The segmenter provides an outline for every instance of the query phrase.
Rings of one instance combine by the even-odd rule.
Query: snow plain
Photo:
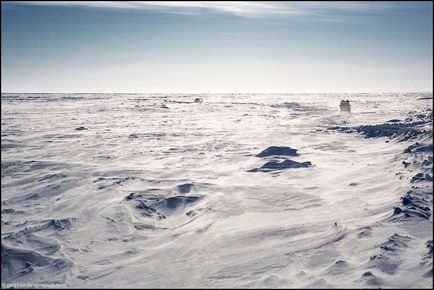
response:
[[[25,284],[96,288],[106,287],[155,288],[205,287],[268,288],[431,288],[433,284],[432,271],[432,208],[432,93],[384,94],[227,94],[194,95],[130,94],[3,94],[1,100],[1,190],[1,238],[2,288],[21,287]],[[298,150],[296,156],[259,154],[271,146],[283,146]],[[351,100],[352,113],[339,113],[338,106],[341,99]],[[193,103],[196,97],[203,97],[203,103]],[[293,168],[295,163],[307,165]]]

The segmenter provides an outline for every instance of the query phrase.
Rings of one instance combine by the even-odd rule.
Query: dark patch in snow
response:
[[[155,229],[155,226],[153,225],[141,223],[136,223],[135,222],[134,227],[139,230],[151,229]]]
[[[371,272],[372,271],[367,271],[362,274],[362,278],[361,279],[367,286],[374,287],[374,286],[376,287],[381,288],[382,285],[384,285],[383,281],[378,277]]]
[[[177,186],[179,192],[182,193],[186,193],[190,192],[191,188],[192,190],[193,184],[191,183],[185,183],[187,184],[182,184]]]
[[[57,230],[67,230],[71,228],[72,226],[72,219],[68,218],[64,218],[66,219],[53,219],[49,221],[48,226],[52,227]]]
[[[100,190],[113,186],[117,185],[121,185],[126,182],[131,180],[135,180],[137,178],[133,177],[121,177],[107,178],[101,177],[96,180],[92,182],[95,183],[100,183],[98,186],[98,190]]]
[[[407,243],[411,240],[411,238],[407,236],[403,236],[396,233],[387,239],[389,240],[385,242],[381,244],[380,243],[380,248],[385,251],[394,252],[402,248],[406,248],[407,247]]]
[[[410,182],[412,183],[420,181],[433,181],[432,176],[427,173],[426,174],[420,173],[419,173],[412,177],[412,178]]]
[[[426,145],[416,142],[415,144],[411,145],[404,150],[404,153],[409,153],[426,152],[433,152],[433,145],[431,144]]]
[[[399,141],[404,141],[418,137],[423,136],[432,136],[432,132],[422,129],[418,129],[414,128],[415,124],[407,124],[400,123],[396,124],[390,124],[368,125],[364,125],[352,128],[353,127],[332,127],[327,130],[336,130],[340,132],[347,133],[358,133],[365,136],[367,138],[373,138],[386,137],[395,138]]]
[[[425,199],[427,192],[425,192],[420,189],[416,188],[407,192],[407,194],[403,197],[401,197],[401,207],[395,207],[393,215],[390,219],[392,221],[404,219],[415,218],[429,219],[431,215],[431,210],[428,204],[433,202]]]
[[[378,254],[380,255],[375,255],[370,257],[370,262],[369,260],[370,268],[376,268],[383,272],[391,275],[395,274],[396,271],[400,263],[399,260],[387,256],[382,254]]]
[[[357,235],[357,236],[359,239],[362,238],[370,237],[372,234],[372,228],[369,226],[367,226],[363,228]]]
[[[428,156],[427,159],[426,159],[422,162],[422,166],[429,167],[427,166],[432,166],[433,162],[433,156]]]
[[[271,146],[256,155],[258,157],[264,157],[276,155],[281,156],[299,156],[299,154],[297,154],[297,149],[289,148],[291,147],[277,146]]]
[[[173,209],[175,209],[197,201],[202,197],[198,196],[173,196],[175,197],[170,197],[159,202],[154,204],[154,206],[162,208]]]
[[[304,162],[300,163],[292,160],[285,160],[281,162],[276,161],[272,161],[265,163],[262,167],[249,170],[247,171],[250,172],[255,172],[259,171],[266,172],[291,168],[304,168],[311,167],[312,163],[309,161]]]

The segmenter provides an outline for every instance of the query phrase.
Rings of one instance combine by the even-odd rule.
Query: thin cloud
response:
[[[186,14],[217,13],[225,13],[247,18],[263,18],[285,16],[314,16],[319,19],[330,19],[348,14],[357,13],[370,13],[386,9],[393,7],[393,3],[345,2],[276,2],[269,1],[265,2],[218,1],[125,1],[25,1],[21,2],[9,2],[16,4],[39,5],[52,6],[75,7],[109,8],[116,9],[137,9],[152,10],[161,12]],[[8,3],[7,1],[2,3]]]

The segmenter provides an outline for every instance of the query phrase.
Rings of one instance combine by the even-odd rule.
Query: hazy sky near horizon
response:
[[[112,2],[108,1],[96,2],[16,2],[2,1],[1,6],[1,70],[2,92],[114,92],[183,93],[300,92],[385,92],[432,91],[433,81],[433,2],[204,2],[200,1],[182,2]]]

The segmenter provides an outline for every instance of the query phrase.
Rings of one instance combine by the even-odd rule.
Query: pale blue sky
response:
[[[169,2],[37,2],[17,3],[4,1],[1,5],[2,21],[1,46],[1,68],[2,92],[157,92],[162,93],[239,92],[264,93],[287,92],[383,92],[432,91],[433,80],[432,2]]]

